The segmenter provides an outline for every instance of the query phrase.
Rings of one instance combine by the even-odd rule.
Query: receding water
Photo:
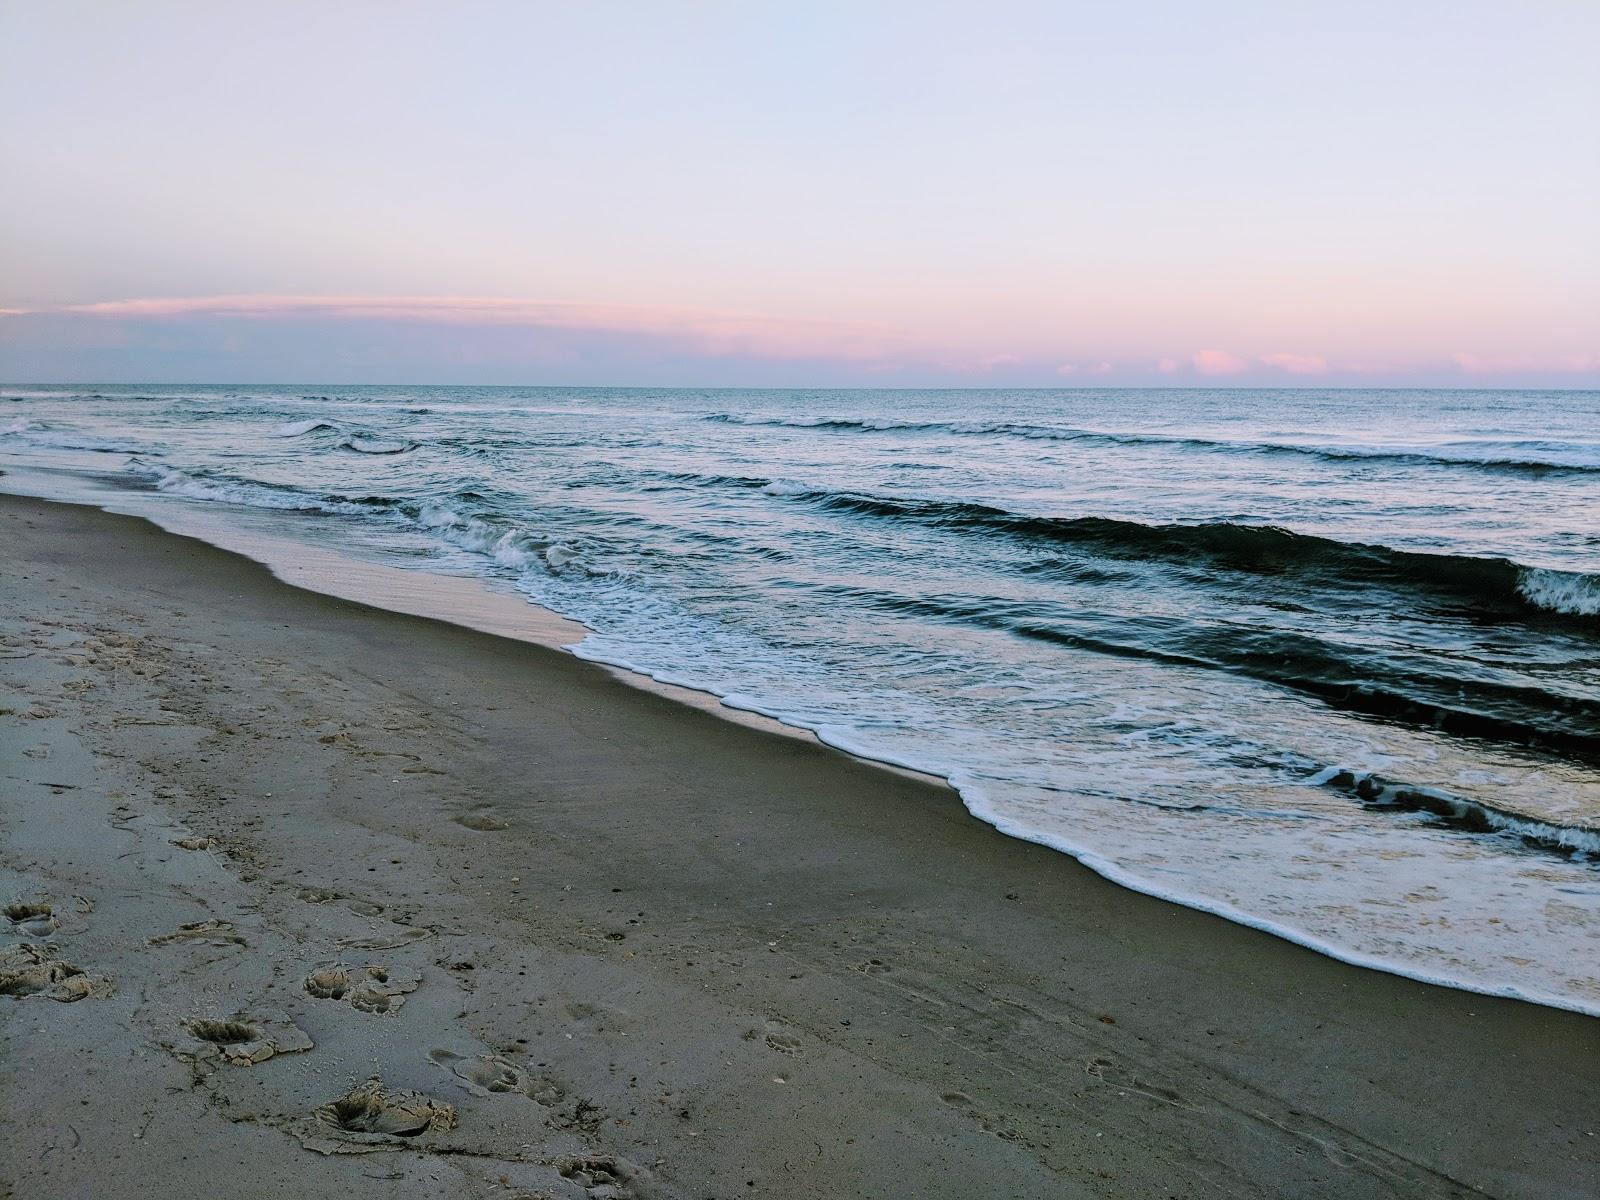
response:
[[[0,392],[0,460],[97,472],[199,503],[280,513],[281,532],[424,570],[495,576],[592,630],[574,652],[705,691],[811,730],[838,747],[949,777],[976,815],[1009,833],[1057,847],[1127,885],[1261,926],[1343,957],[1426,978],[1600,1012],[1600,394],[1568,392],[1339,391],[785,392],[426,388],[11,388]]]

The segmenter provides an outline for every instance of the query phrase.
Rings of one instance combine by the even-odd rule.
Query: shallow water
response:
[[[277,533],[422,570],[493,577],[592,630],[575,650],[814,730],[832,745],[951,778],[974,813],[1009,833],[1064,849],[1110,877],[1361,961],[1429,979],[1600,1012],[1600,393],[1320,391],[784,392],[401,388],[11,388],[0,389],[0,461],[90,471],[227,512],[274,513]]]

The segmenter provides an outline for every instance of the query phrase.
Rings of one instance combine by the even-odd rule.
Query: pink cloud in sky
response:
[[[1236,374],[1245,370],[1249,364],[1246,360],[1223,350],[1208,349],[1195,352],[1190,361],[1198,374],[1210,376]]]
[[[476,297],[250,295],[132,299],[63,306],[41,311],[110,319],[172,319],[195,317],[250,319],[299,318],[366,319],[441,324],[524,326],[571,330],[643,334],[678,339],[712,356],[752,355],[779,359],[822,357],[862,360],[886,358],[910,348],[914,340],[897,330],[851,323],[803,319],[782,319],[675,308]],[[987,367],[1014,360],[999,354],[985,361]]]
[[[1600,353],[1546,357],[1526,356],[1484,356],[1466,353],[1459,353],[1453,356],[1453,361],[1464,372],[1475,375],[1486,375],[1516,373],[1580,373],[1600,370]]]
[[[71,331],[53,333],[62,347],[108,347],[119,338],[145,347],[188,324],[199,328],[200,344],[237,348],[226,327],[235,321],[242,336],[246,322],[367,323],[400,327],[390,333],[409,345],[410,327],[437,326],[432,352],[457,365],[483,353],[497,361],[518,355],[536,364],[582,356],[574,346],[603,344],[624,355],[724,362],[715,371],[760,371],[760,364],[806,364],[865,377],[898,372],[908,381],[925,378],[960,382],[982,376],[1035,385],[1054,379],[1139,384],[1188,378],[1269,382],[1286,375],[1308,382],[1332,376],[1358,381],[1388,379],[1447,383],[1470,377],[1524,378],[1535,385],[1561,375],[1586,376],[1600,373],[1600,353],[1498,356],[1491,353],[1462,353],[1417,361],[1276,351],[1239,353],[1217,348],[1160,355],[1160,343],[1139,351],[1125,341],[1106,347],[1127,357],[1066,359],[1050,337],[965,328],[945,336],[861,321],[784,317],[663,305],[548,301],[507,297],[235,294],[227,295],[128,299],[27,308],[0,307],[0,345],[47,335],[22,332],[23,323],[65,322]]]
[[[977,365],[977,369],[983,371],[991,371],[998,368],[1018,365],[1023,361],[1015,355],[1007,353],[1001,353],[988,356],[980,360]]]
[[[1300,375],[1305,374],[1323,374],[1329,371],[1329,363],[1324,357],[1311,355],[1300,355],[1282,352],[1260,355],[1259,362],[1280,368],[1290,374]]]

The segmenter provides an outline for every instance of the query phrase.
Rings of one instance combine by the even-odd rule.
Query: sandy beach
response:
[[[97,509],[0,496],[0,897],[9,905],[0,943],[0,1092],[9,1118],[0,1148],[0,1195],[23,1197],[1379,1197],[1579,1197],[1600,1180],[1600,1021],[1571,1013],[1439,988],[1342,964],[1266,935],[1112,886],[1061,854],[1005,837],[970,817],[950,790],[631,688],[600,668],[542,647],[294,589],[249,560]]]

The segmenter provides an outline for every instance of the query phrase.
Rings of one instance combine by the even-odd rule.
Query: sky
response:
[[[324,382],[731,386],[1600,386],[1600,3],[1595,0],[1233,0],[725,2],[313,2],[13,0],[0,6],[0,373],[9,382]]]

